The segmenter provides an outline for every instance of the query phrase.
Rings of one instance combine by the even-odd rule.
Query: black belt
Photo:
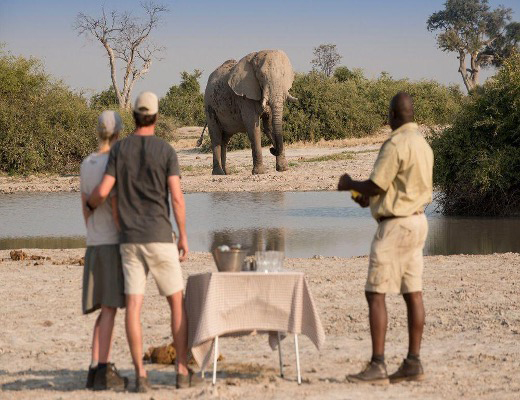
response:
[[[390,219],[399,218],[404,218],[408,216],[383,216],[379,218],[378,217],[377,222],[380,223],[386,220]],[[425,213],[422,211],[417,211],[412,214],[409,216],[415,215],[419,215]]]

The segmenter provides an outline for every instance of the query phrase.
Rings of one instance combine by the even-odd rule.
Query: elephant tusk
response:
[[[288,101],[293,103],[297,103],[299,100],[298,98],[294,97],[288,93],[287,95],[287,99]]]

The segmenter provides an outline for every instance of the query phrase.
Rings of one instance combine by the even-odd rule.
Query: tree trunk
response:
[[[465,51],[461,50],[458,57],[459,59],[459,70],[468,93],[474,88],[474,84],[472,80],[468,75],[468,72],[466,66],[466,62],[465,60],[466,56]]]
[[[480,69],[480,64],[478,60],[478,52],[473,52],[471,55],[471,73],[470,78],[472,83],[472,87],[474,88],[479,85],[478,84],[478,80]]]

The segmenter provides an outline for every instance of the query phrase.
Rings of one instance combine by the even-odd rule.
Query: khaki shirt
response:
[[[382,146],[370,177],[371,181],[386,192],[381,195],[370,197],[370,205],[372,216],[376,219],[385,216],[395,216],[400,217],[409,216],[418,211],[423,211],[425,206],[432,200],[433,185],[432,181],[433,167],[433,151],[419,131],[417,123],[406,123],[391,133],[390,137]]]

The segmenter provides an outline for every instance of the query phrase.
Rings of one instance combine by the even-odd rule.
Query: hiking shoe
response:
[[[397,371],[389,376],[390,382],[392,383],[396,383],[404,381],[419,381],[424,380],[425,376],[422,365],[420,360],[414,360],[405,358],[400,366]]]
[[[148,377],[137,377],[136,380],[136,386],[135,391],[138,393],[146,393],[152,390],[152,387],[149,382],[147,378]]]
[[[384,385],[389,383],[389,380],[387,372],[385,363],[377,363],[372,361],[367,364],[364,370],[357,374],[347,375],[347,381],[354,383],[366,383]]]
[[[113,363],[108,363],[105,369],[98,366],[94,379],[93,390],[99,391],[100,390],[110,390],[123,391],[127,388],[128,384],[128,378],[121,376]]]
[[[86,385],[87,390],[88,389],[92,389],[94,385],[94,381],[96,372],[97,371],[97,367],[94,368],[90,367],[89,367]]]
[[[204,383],[204,379],[196,374],[193,370],[189,369],[188,368],[189,373],[187,375],[177,374],[176,377],[176,388],[179,389],[184,389],[186,388],[199,386],[203,384]]]

